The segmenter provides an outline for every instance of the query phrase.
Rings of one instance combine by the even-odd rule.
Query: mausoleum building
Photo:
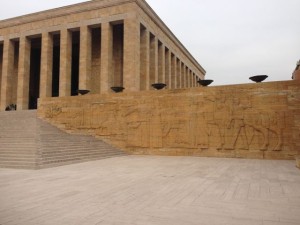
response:
[[[166,83],[168,89],[188,88],[197,86],[197,79],[204,79],[205,71],[144,0],[95,0],[78,4],[9,19],[0,21],[0,63],[1,111],[5,110],[7,105],[16,104],[18,110],[35,109],[37,105],[37,99],[47,97],[61,97],[77,95],[79,90],[88,90],[92,94],[110,93],[113,86],[124,87],[126,92],[134,92],[152,89],[151,84],[156,83]]]

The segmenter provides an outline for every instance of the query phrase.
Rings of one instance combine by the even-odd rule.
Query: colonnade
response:
[[[160,40],[152,33],[145,27],[141,24],[140,41],[140,64],[141,62],[140,69],[141,80],[140,87],[141,90],[147,90],[151,89],[151,84],[156,83],[164,83],[168,86],[165,88],[170,89],[187,88],[199,86],[197,80],[201,78],[184,62],[180,58],[172,49]]]
[[[30,36],[22,35],[17,38],[4,37],[0,45],[0,62],[1,112],[10,104],[16,104],[18,110],[36,108],[36,99],[40,98],[57,96],[61,97],[74,95],[74,90],[88,90],[94,94],[111,92],[111,86],[122,86],[128,91],[150,90],[153,83],[165,83],[168,89],[186,88],[198,86],[197,80],[203,75],[192,69],[191,62],[183,61],[175,52],[179,50],[173,49],[156,35],[134,19],[129,18],[121,21],[112,21],[91,25],[83,25],[79,27],[67,28],[51,32],[46,31]]]

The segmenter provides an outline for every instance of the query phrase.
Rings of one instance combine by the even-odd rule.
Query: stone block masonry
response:
[[[300,152],[300,81],[289,81],[261,83],[238,85],[155,91],[147,91],[116,94],[83,96],[79,97],[49,98],[40,99],[39,104],[38,115],[48,121],[69,131],[86,133],[94,135],[119,148],[134,154],[171,155],[222,157],[271,159],[294,159]]]
[[[152,83],[165,82],[170,90],[185,87],[196,87],[198,79],[203,79],[206,72],[177,39],[144,0],[95,0],[78,4],[19,17],[0,21],[0,111],[4,111],[7,105],[17,104],[17,110],[36,109],[38,97],[61,97],[77,95],[78,90],[88,90],[93,94],[104,94],[112,92],[111,87],[118,86],[124,87],[126,92],[135,92],[152,89]],[[170,63],[171,56],[176,63]],[[172,71],[176,71],[176,76],[172,75]],[[191,80],[188,84],[185,79]]]

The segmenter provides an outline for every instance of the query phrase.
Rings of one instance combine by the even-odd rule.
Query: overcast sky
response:
[[[148,3],[207,72],[206,78],[215,80],[214,85],[245,83],[249,83],[249,77],[254,75],[263,74],[269,75],[268,81],[285,80],[289,80],[297,62],[300,58],[300,0],[180,0],[147,0]],[[0,20],[30,13],[85,1],[81,0],[8,0],[10,1],[1,0],[0,16]]]

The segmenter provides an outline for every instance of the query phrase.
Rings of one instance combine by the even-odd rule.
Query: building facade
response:
[[[153,83],[166,83],[169,89],[187,88],[198,86],[197,79],[204,79],[205,71],[178,40],[144,0],[95,0],[78,4],[19,17],[0,21],[0,86],[1,112],[10,104],[16,104],[18,110],[35,109],[37,105],[37,98],[54,97],[61,97],[77,95],[78,90],[89,90],[91,94],[110,93],[113,86],[123,86],[127,92],[136,91],[150,90]]]

